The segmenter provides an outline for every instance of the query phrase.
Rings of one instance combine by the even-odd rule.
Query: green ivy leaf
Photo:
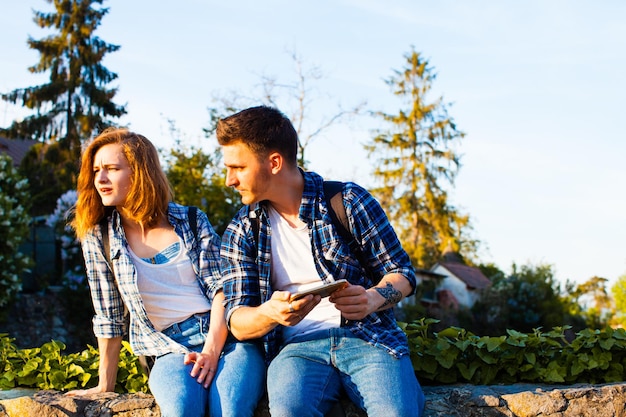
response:
[[[527,362],[532,365],[534,365],[536,362],[536,354],[532,352],[527,352],[523,354],[526,361]]]
[[[467,381],[471,381],[477,369],[479,369],[479,364],[475,362],[469,364],[469,366],[464,363],[457,363],[457,365],[456,365],[460,372],[462,377]]]
[[[483,350],[479,350],[478,352],[477,350],[477,355],[481,358],[484,363],[489,364],[495,364],[499,361],[497,355],[492,355],[487,352]]]

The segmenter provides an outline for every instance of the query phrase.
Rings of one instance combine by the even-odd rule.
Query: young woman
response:
[[[159,162],[157,150],[147,138],[124,129],[107,129],[90,143],[83,153],[78,181],[78,199],[72,225],[81,242],[95,313],[93,325],[100,353],[99,384],[91,389],[70,391],[68,396],[114,391],[122,337],[128,329],[131,346],[135,354],[157,357],[149,377],[149,387],[164,417],[211,416],[252,416],[265,385],[265,367],[261,347],[251,343],[240,343],[229,337],[224,315],[223,296],[220,283],[219,254],[220,241],[205,213],[172,202],[173,193]]]

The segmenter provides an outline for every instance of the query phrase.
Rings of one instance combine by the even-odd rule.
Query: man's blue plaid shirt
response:
[[[127,243],[118,212],[114,209],[108,223],[111,261],[115,270],[116,280],[105,257],[100,226],[96,225],[81,242],[95,313],[93,324],[95,336],[99,338],[122,337],[127,330],[126,311],[130,314],[129,333],[130,343],[135,354],[157,356],[172,352],[186,353],[187,349],[156,330],[148,318],[137,288],[137,274],[127,247]],[[204,212],[197,210],[198,243],[188,222],[188,207],[170,203],[168,209],[168,220],[182,240],[181,249],[186,251],[190,259],[201,289],[211,304],[215,295],[220,289],[219,252],[220,240]]]
[[[385,274],[399,273],[405,276],[415,291],[416,283],[415,271],[407,254],[403,249],[380,204],[363,188],[353,183],[346,183],[343,192],[343,199],[352,234],[357,239],[368,259],[373,280],[366,275],[346,242],[341,239],[329,215],[323,193],[323,178],[312,172],[303,172],[305,182],[299,218],[308,224],[316,268],[321,281],[330,282],[334,279],[345,279],[353,284],[369,288],[377,284]],[[227,318],[228,322],[234,310],[242,306],[257,306],[270,299],[273,291],[270,277],[271,229],[265,203],[261,202],[241,209],[229,225],[222,238],[221,255],[221,266]],[[359,337],[399,358],[409,352],[406,336],[396,323],[393,308],[372,314],[360,321],[349,321],[343,325]],[[276,354],[279,347],[281,326],[279,326],[264,337],[269,359]],[[258,246],[251,224],[250,217],[258,217],[260,221]]]

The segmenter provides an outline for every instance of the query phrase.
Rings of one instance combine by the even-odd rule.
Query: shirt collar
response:
[[[168,218],[168,222],[172,225],[178,223],[187,219],[187,212],[181,208],[183,206],[178,206],[171,202],[168,205],[168,210],[167,214]],[[111,212],[113,228],[117,229],[122,227],[121,220],[121,216],[117,209],[113,209]]]
[[[300,209],[299,212],[299,218],[307,223],[311,223],[314,218],[316,218],[315,214],[318,209],[318,203],[322,197],[323,183],[323,178],[319,175],[313,172],[305,172],[301,170],[304,180],[304,186]]]

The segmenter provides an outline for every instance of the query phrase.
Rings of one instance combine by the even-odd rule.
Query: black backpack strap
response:
[[[250,221],[255,245],[255,257],[256,259],[256,254],[258,250],[258,246],[260,237],[260,218],[257,213],[252,210],[252,206],[250,206],[249,215],[248,217]]]
[[[343,182],[335,181],[324,181],[324,195],[329,213],[338,232],[344,239],[347,242],[352,246],[351,242],[355,240],[350,230],[348,219],[343,202],[342,191],[344,186]]]
[[[339,234],[348,244],[352,253],[357,259],[367,275],[371,278],[373,277],[369,265],[367,258],[364,253],[361,246],[351,232],[343,200],[342,191],[345,183],[337,181],[324,181],[324,195],[329,213]]]
[[[197,242],[198,240],[198,235],[197,216],[197,212],[198,208],[194,206],[190,206],[188,210],[188,219],[190,227],[193,233],[196,240]]]
[[[108,229],[108,220],[107,216],[104,216],[99,223],[100,225],[102,236],[102,241],[104,248],[104,254],[106,261],[115,276],[115,270],[114,272],[112,261],[111,263],[110,249],[110,245]]]

